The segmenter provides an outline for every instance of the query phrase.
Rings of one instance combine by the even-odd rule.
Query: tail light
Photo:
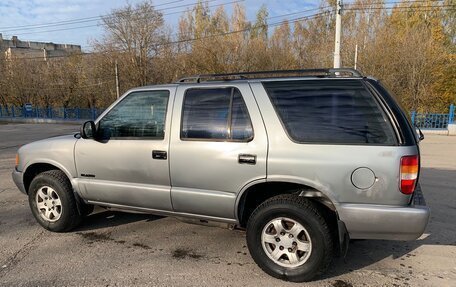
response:
[[[403,194],[412,194],[415,189],[418,177],[419,165],[419,155],[414,155],[412,156],[405,156],[401,158],[400,171],[400,189]]]

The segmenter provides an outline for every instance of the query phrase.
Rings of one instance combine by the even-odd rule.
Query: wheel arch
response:
[[[69,171],[60,164],[53,161],[41,160],[29,164],[24,168],[23,181],[26,193],[28,194],[28,190],[32,181],[34,177],[43,172],[50,170],[59,170],[63,172],[66,176],[71,184],[75,191],[75,185],[72,179],[73,178]]]
[[[250,214],[254,210],[246,210],[247,204],[255,203],[257,207],[262,202],[270,197],[282,194],[296,194],[299,196],[308,197],[324,206],[334,212],[336,212],[336,207],[333,200],[323,192],[314,186],[295,181],[281,180],[270,181],[263,180],[252,182],[244,187],[242,191],[238,195],[236,201],[235,214],[236,218],[242,227],[246,222],[245,213]]]
[[[328,221],[334,233],[333,235],[338,243],[339,255],[346,253],[348,238],[348,233],[343,222],[339,218],[337,211],[337,202],[326,193],[312,185],[305,184],[301,182],[291,181],[268,181],[264,180],[253,182],[246,186],[239,194],[236,200],[236,208],[235,212],[236,218],[241,227],[246,227],[248,219],[258,205],[271,197],[283,194],[295,194],[299,196],[305,197],[314,202],[318,209]]]

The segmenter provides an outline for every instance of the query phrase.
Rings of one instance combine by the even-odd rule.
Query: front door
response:
[[[168,211],[172,210],[170,198],[170,182],[168,156],[170,118],[174,89],[165,89],[163,90],[148,90],[131,92],[123,98],[97,122],[98,132],[101,136],[99,140],[89,139],[78,139],[75,148],[75,159],[81,193],[84,198],[93,202],[163,210]]]
[[[170,164],[172,187],[171,193],[174,210],[178,212],[197,214],[216,218],[235,219],[235,202],[240,191],[248,184],[266,178],[267,138],[265,128],[258,107],[248,84],[244,83],[216,87],[210,84],[201,84],[180,86],[176,95],[172,128],[170,156]]]

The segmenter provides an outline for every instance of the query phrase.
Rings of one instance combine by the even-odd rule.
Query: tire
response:
[[[256,208],[248,220],[246,237],[249,251],[254,260],[260,268],[268,274],[276,278],[288,281],[297,282],[309,281],[325,272],[335,254],[333,237],[328,224],[314,203],[307,199],[294,195],[280,195],[268,199]],[[274,229],[282,229],[283,235]]]
[[[50,170],[39,174],[32,180],[28,193],[29,203],[32,213],[40,225],[46,229],[55,232],[63,232],[71,230],[81,223],[83,216],[78,211],[76,201],[71,184],[65,174],[59,170]]]

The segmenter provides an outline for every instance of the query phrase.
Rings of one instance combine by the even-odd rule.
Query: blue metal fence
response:
[[[34,107],[30,109],[26,109],[26,107],[16,107],[12,106],[8,107],[0,107],[0,117],[7,118],[32,118],[51,119],[84,120],[96,119],[105,109],[87,108],[56,108],[48,107],[46,108]],[[411,119],[413,124],[420,129],[447,129],[448,124],[454,122],[455,116],[455,106],[451,103],[448,113],[423,113],[411,112]]]
[[[16,106],[2,107],[0,105],[0,117],[7,118],[29,118],[52,119],[77,120],[93,120],[97,118],[105,109],[87,108],[56,108],[48,107],[46,108],[34,107],[30,109],[26,109],[26,107],[14,107]]]
[[[417,127],[421,129],[447,129],[448,125],[454,122],[455,105],[451,104],[448,113],[418,113],[414,111],[411,114],[411,119],[413,124]]]

